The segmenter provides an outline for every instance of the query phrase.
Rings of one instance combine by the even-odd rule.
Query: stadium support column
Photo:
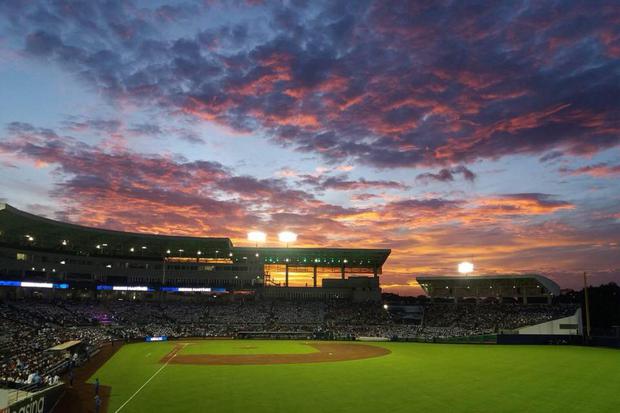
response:
[[[286,264],[285,265],[285,286],[288,287],[289,285],[289,267],[288,263]]]
[[[316,263],[313,267],[313,287],[317,288],[317,266]]]
[[[373,268],[373,274],[375,278],[378,277],[378,267],[375,265]]]
[[[345,264],[343,263],[341,267],[341,279],[344,280],[345,278]]]

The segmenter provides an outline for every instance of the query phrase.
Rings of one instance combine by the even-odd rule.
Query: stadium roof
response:
[[[180,249],[194,252],[199,250],[209,252],[218,250],[223,253],[228,251],[233,247],[229,238],[209,238],[149,234],[126,232],[94,228],[52,220],[19,210],[7,204],[0,204],[0,239],[4,244],[31,246],[36,248],[54,250],[59,249],[89,253],[98,253],[103,246],[105,252],[109,254],[129,255],[130,249],[134,248],[135,253],[146,256],[162,256],[169,248],[175,252]],[[64,240],[67,245],[63,245]]]
[[[416,277],[416,280],[427,293],[431,293],[431,288],[451,287],[455,288],[469,285],[473,287],[480,286],[491,286],[494,284],[512,284],[535,283],[543,287],[549,292],[554,295],[560,295],[560,286],[552,280],[539,274],[502,274],[504,275],[456,276],[424,276]]]
[[[224,257],[234,251],[235,258],[242,256],[252,256],[258,252],[264,262],[285,264],[288,258],[291,265],[302,265],[339,266],[344,263],[349,267],[382,267],[392,250],[385,249],[302,248],[266,248],[234,247],[229,238],[173,236],[116,231],[82,226],[58,221],[42,217],[19,210],[7,204],[0,203],[0,243],[12,246],[17,245],[34,249],[71,251],[83,254],[125,256],[163,257],[169,249],[172,255],[177,255],[180,249],[185,256],[194,256],[200,250],[203,256],[215,256]],[[131,247],[135,250],[130,253]]]
[[[356,249],[334,248],[280,248],[260,247],[256,248],[248,247],[234,247],[234,254],[251,256],[258,252],[266,264],[272,263],[287,264],[294,266],[310,266],[314,264],[321,266],[332,266],[337,267],[345,263],[348,267],[371,267],[375,266],[380,267],[384,264],[391,252],[391,249]]]

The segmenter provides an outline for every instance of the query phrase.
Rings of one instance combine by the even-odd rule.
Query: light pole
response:
[[[283,231],[278,234],[279,241],[285,244],[288,249],[289,243],[297,241],[297,234],[293,232],[289,231]],[[289,269],[288,258],[286,259],[287,263],[285,265],[285,286],[288,287],[289,285]],[[316,265],[315,269],[314,273],[316,274]]]
[[[247,234],[248,240],[255,243],[256,250],[254,262],[256,271],[260,267],[259,262],[259,256],[258,249],[259,243],[265,243],[267,238],[265,233],[261,231],[252,231]],[[260,275],[264,275],[264,268]]]
[[[474,264],[470,262],[462,262],[458,264],[458,272],[461,274],[467,275],[473,272],[474,270]]]
[[[287,249],[289,244],[290,243],[294,243],[297,239],[297,234],[293,232],[289,231],[283,231],[278,234],[278,237],[280,242],[285,243],[286,247]]]
[[[584,289],[584,299],[585,307],[586,329],[586,335],[585,333],[586,341],[586,345],[589,341],[591,332],[590,319],[589,299],[588,292],[587,280],[587,276],[586,272],[583,273]]]
[[[261,243],[265,243],[266,241],[266,235],[264,232],[260,231],[250,231],[252,232],[248,232],[247,237],[248,240],[255,243],[256,248],[258,248],[258,244]]]

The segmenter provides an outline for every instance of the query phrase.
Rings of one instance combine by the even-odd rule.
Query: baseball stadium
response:
[[[582,300],[568,297],[553,280],[540,274],[446,275],[421,274],[415,277],[426,295],[409,300],[397,299],[381,292],[381,276],[390,256],[390,249],[294,248],[295,233],[282,233],[283,247],[263,247],[261,232],[249,234],[254,246],[235,246],[230,239],[170,236],[103,230],[51,220],[0,203],[0,407],[5,413],[90,412],[400,412],[617,412],[620,405],[620,352],[620,327],[597,336],[591,327],[587,289]]]

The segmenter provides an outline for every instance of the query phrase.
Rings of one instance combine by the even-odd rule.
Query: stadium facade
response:
[[[45,288],[55,290],[79,291],[83,294],[152,293],[227,293],[252,294],[269,298],[296,298],[315,299],[338,298],[360,301],[380,301],[379,277],[391,250],[385,249],[236,247],[229,238],[169,236],[115,231],[87,227],[52,220],[21,211],[7,204],[0,204],[0,284],[4,286]]]

